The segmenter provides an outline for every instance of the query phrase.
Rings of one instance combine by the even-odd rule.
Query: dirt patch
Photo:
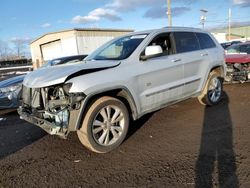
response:
[[[10,148],[26,139],[25,132],[31,136],[38,135],[34,139],[15,150],[10,150],[11,155],[5,153],[0,161],[0,187],[100,187],[171,187],[250,187],[250,138],[250,118],[249,114],[250,104],[250,84],[226,85],[224,99],[219,105],[212,107],[205,107],[199,104],[196,99],[191,99],[166,108],[145,117],[133,123],[132,134],[117,150],[107,154],[96,154],[89,151],[82,146],[78,140],[76,134],[72,133],[67,141],[53,136],[45,136],[40,129],[18,119],[16,113],[4,116],[6,118],[4,126],[0,120],[1,138],[4,134],[4,140]],[[19,141],[11,137],[15,136],[14,130],[17,128],[24,131],[17,133],[23,135]]]
[[[17,110],[5,110],[0,112],[0,159],[10,154],[15,152],[32,143],[45,135],[44,131],[34,125],[28,124],[20,119],[16,111]]]

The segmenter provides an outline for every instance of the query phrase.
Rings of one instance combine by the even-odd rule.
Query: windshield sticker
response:
[[[134,35],[133,37],[132,35],[130,39],[143,39],[148,35]]]

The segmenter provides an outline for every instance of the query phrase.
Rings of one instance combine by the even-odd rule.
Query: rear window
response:
[[[199,41],[201,48],[202,49],[204,49],[216,47],[216,45],[209,35],[205,33],[196,33],[196,35]]]
[[[175,32],[174,35],[175,40],[176,48],[177,53],[180,53],[193,51],[200,50],[200,47],[197,38],[193,32]]]

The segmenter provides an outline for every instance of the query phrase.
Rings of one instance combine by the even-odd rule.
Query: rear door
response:
[[[206,51],[201,49],[197,38],[194,32],[174,32],[174,37],[175,41],[176,51],[179,55],[182,62],[183,62],[184,72],[184,77],[185,83],[183,87],[183,97],[186,97],[191,95],[197,92],[202,82],[203,74],[207,63],[208,55]]]
[[[206,33],[201,33],[197,32],[196,35],[200,45],[201,51],[200,55],[202,56],[202,63],[201,65],[199,74],[201,78],[201,83],[199,87],[199,90],[201,90],[204,83],[206,82],[207,76],[206,76],[209,72],[212,67],[213,66],[217,65],[221,65],[221,61],[224,61],[221,51],[217,48],[215,43],[211,37]],[[223,48],[220,49],[223,50]]]

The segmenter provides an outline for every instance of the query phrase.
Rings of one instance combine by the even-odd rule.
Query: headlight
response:
[[[68,83],[64,85],[63,86],[63,90],[68,94],[71,87],[72,87],[72,83]]]
[[[21,89],[22,83],[19,83],[19,84],[8,86],[10,87],[0,88],[0,93],[9,93],[17,91]]]

